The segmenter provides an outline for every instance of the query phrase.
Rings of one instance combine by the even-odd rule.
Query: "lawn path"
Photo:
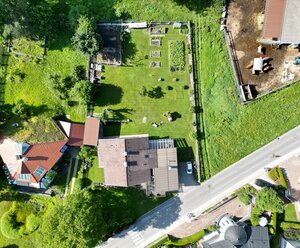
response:
[[[71,195],[73,192],[75,183],[76,177],[78,166],[78,160],[79,159],[75,158],[75,166],[73,172],[72,183],[70,193]]]
[[[64,198],[67,196],[68,190],[68,186],[70,178],[71,171],[73,158],[71,158],[69,164],[67,176],[66,185],[65,189]]]

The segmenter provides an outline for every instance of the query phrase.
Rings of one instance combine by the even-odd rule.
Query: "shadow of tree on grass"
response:
[[[186,6],[189,10],[194,11],[199,14],[199,13],[204,11],[206,9],[214,4],[215,0],[174,0],[175,3],[182,6]]]
[[[114,85],[110,84],[106,84],[102,83],[95,91],[95,95],[94,93],[93,101],[95,106],[101,106],[114,105],[120,103],[123,96],[123,90],[121,87]]]
[[[147,91],[147,95],[148,97],[158,99],[164,97],[165,93],[166,92],[163,92],[161,87],[160,86],[156,86],[158,87],[152,88],[152,89]]]
[[[130,34],[126,33],[125,35],[124,33],[122,44],[123,51],[122,58],[122,62],[125,64],[130,64],[130,61],[134,59],[135,54],[137,53],[137,49],[135,44],[132,40],[132,38]]]

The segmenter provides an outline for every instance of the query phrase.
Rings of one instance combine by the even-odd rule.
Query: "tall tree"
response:
[[[258,192],[256,196],[256,207],[264,211],[278,212],[281,213],[284,211],[284,203],[278,195],[276,191],[274,189],[270,188],[264,188]]]
[[[77,96],[82,104],[86,104],[86,105],[91,103],[92,99],[93,88],[91,83],[89,81],[85,80],[81,80],[81,81],[75,83],[75,85],[72,90],[72,94],[75,96]]]
[[[68,92],[70,89],[72,85],[72,80],[69,78],[68,77],[63,79],[60,75],[56,74],[51,74],[49,77],[48,84],[48,88],[60,99],[67,99],[68,97]]]
[[[78,194],[72,194],[66,198],[63,206],[56,206],[51,209],[50,213],[46,216],[40,229],[40,233],[39,237],[44,248],[53,247],[59,247],[64,248],[75,247],[80,248],[93,247],[104,238],[105,232],[105,224],[103,220],[102,210],[103,202],[103,197],[99,194],[94,194],[91,192],[86,190]]]
[[[95,32],[95,24],[92,19],[89,18],[85,16],[81,16],[78,20],[78,25],[75,33],[72,39],[73,44],[76,50],[86,55],[94,55],[100,50],[102,42],[101,40],[101,36]]]
[[[93,157],[95,154],[95,150],[92,148],[88,146],[81,146],[80,149],[80,151],[77,157],[85,162],[91,164],[93,161],[94,157]]]

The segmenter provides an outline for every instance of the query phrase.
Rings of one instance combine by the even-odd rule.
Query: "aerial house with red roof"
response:
[[[0,155],[4,163],[5,172],[10,184],[38,188],[46,188],[51,182],[56,174],[51,168],[59,161],[67,147],[66,145],[68,140],[50,142],[31,145],[25,142],[18,143],[10,139],[4,139],[0,146]]]

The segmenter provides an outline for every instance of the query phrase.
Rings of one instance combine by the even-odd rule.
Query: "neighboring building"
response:
[[[291,44],[300,45],[300,25],[299,27],[300,19],[300,0],[266,0],[264,15],[264,23],[263,28],[262,37],[258,42],[265,44],[272,44],[276,45],[285,44]]]
[[[6,175],[8,178],[10,183],[15,185],[31,187],[38,188],[46,188],[50,184],[52,179],[55,174],[51,169],[59,160],[62,156],[66,148],[67,140],[43,143],[31,145],[25,142],[18,143],[10,139],[4,139],[2,144],[0,146],[0,155],[5,165],[6,171]]]
[[[281,238],[281,242],[280,247],[283,248],[300,248],[300,241],[294,240],[292,240]]]
[[[105,185],[126,187],[137,185],[144,185],[148,194],[156,194],[164,195],[166,192],[177,191],[179,187],[178,178],[178,171],[177,152],[172,139],[156,140],[149,140],[148,136],[129,136],[125,137],[99,139],[98,144],[98,155],[99,167],[104,168],[104,181]]]
[[[270,248],[269,240],[268,227],[252,226],[242,226],[238,224],[229,216],[225,214],[225,215],[220,216],[216,223],[217,228],[219,235],[215,236],[203,243],[204,248]]]
[[[84,131],[83,142],[84,145],[93,146],[97,146],[98,140],[100,137],[100,123],[99,119],[92,117],[87,117],[86,120],[84,127]]]

